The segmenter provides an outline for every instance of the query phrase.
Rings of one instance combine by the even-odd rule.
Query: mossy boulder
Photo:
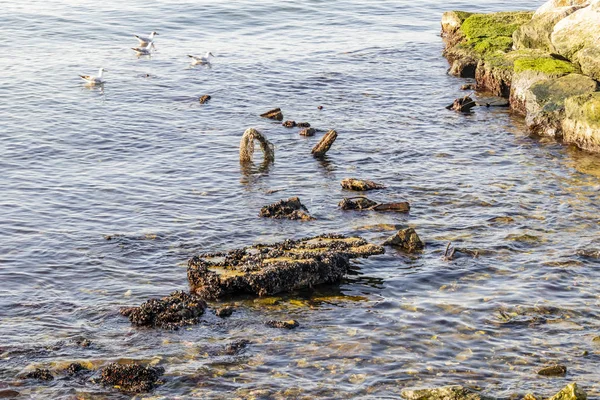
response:
[[[442,27],[442,36],[446,38],[453,34],[457,32],[467,18],[474,13],[462,11],[448,11],[443,14],[441,23]]]
[[[562,122],[565,116],[565,99],[570,97],[593,92],[597,90],[597,83],[592,79],[586,76],[579,74],[570,74],[559,78],[547,80],[533,84],[527,91],[525,96],[526,120],[526,124],[533,133],[544,136],[549,136],[558,138],[562,138]]]
[[[529,48],[540,49],[546,51],[554,51],[551,39],[551,35],[556,24],[563,19],[583,7],[581,4],[549,8],[542,12],[540,11],[544,6],[538,9],[531,20],[517,28],[513,34],[514,48],[519,49]]]
[[[533,12],[504,12],[485,14],[474,14],[465,19],[459,30],[465,35],[467,43],[466,44],[472,48],[480,55],[497,51],[506,51],[512,49],[512,35],[520,26],[530,21],[533,15]]]
[[[560,77],[577,71],[573,64],[566,61],[554,59],[548,55],[541,56],[532,54],[531,56],[525,56],[514,61],[514,72],[512,78],[510,96],[510,105],[512,110],[524,115],[526,114],[526,95],[529,88],[534,84],[538,82]]]
[[[403,390],[401,393],[402,398],[409,400],[492,400],[492,397],[483,396],[473,390],[457,385],[450,386],[447,386],[429,389]]]
[[[596,152],[600,151],[600,92],[595,92],[582,95],[571,97],[565,100],[565,118],[562,125],[563,131],[563,140],[567,143],[573,143],[583,149]]]
[[[571,383],[549,399],[550,400],[587,400],[587,394],[575,383]]]
[[[599,45],[591,46],[586,47],[579,51],[574,55],[573,61],[579,65],[583,74],[590,76],[596,80],[600,81],[600,44]],[[600,35],[598,38],[599,42],[600,42]]]
[[[596,47],[600,34],[600,1],[594,0],[590,5],[575,12],[559,21],[555,26],[551,36],[551,42],[557,52],[568,59],[572,59],[576,53],[587,47]]]
[[[585,6],[589,4],[589,0],[549,0],[537,9],[533,17],[537,17],[543,14],[545,14],[559,8],[565,7],[576,6]]]

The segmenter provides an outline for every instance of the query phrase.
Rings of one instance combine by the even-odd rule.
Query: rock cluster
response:
[[[192,325],[198,323],[200,317],[204,312],[207,306],[203,300],[195,295],[186,293],[182,291],[176,291],[170,295],[159,299],[151,299],[145,302],[140,307],[130,307],[121,309],[121,314],[128,317],[132,324],[137,326],[156,327],[167,329],[177,329],[183,326]]]
[[[158,381],[164,372],[164,368],[160,367],[152,367],[135,364],[124,364],[112,363],[101,369],[101,375],[98,382],[107,386],[113,386],[118,387],[121,391],[137,393],[147,392],[152,390],[158,385]]]

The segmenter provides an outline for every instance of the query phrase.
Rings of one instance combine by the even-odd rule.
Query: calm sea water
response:
[[[443,10],[499,11],[507,8],[501,1],[300,1],[296,2],[212,1],[3,1],[0,17],[0,120],[0,389],[19,390],[22,399],[125,398],[130,397],[83,380],[23,381],[16,377],[38,366],[57,372],[73,361],[85,361],[97,368],[110,361],[137,360],[165,366],[164,384],[153,393],[154,398],[397,398],[403,388],[455,384],[469,385],[501,397],[532,390],[548,396],[569,382],[578,381],[592,397],[599,396],[600,347],[592,342],[599,329],[598,260],[581,252],[599,248],[600,158],[528,136],[521,121],[502,109],[480,109],[468,116],[446,111],[444,106],[463,93],[458,90],[463,81],[447,75],[438,26]],[[187,287],[185,261],[195,253],[332,232],[361,235],[377,243],[404,226],[413,226],[428,245],[422,254],[409,256],[395,251],[357,263],[355,272],[343,284],[261,301],[240,298],[234,316],[224,321],[207,312],[202,324],[175,332],[132,328],[117,310]],[[409,215],[341,212],[336,205],[345,195],[338,182],[345,177],[362,177],[388,184],[388,189],[369,196],[378,201],[408,200],[413,207]],[[257,115],[273,107],[281,107],[286,118],[338,131],[339,137],[324,161],[313,160],[309,151],[321,136],[307,138]],[[276,146],[276,162],[269,168],[239,168],[238,140],[247,127],[259,128]],[[318,220],[306,223],[259,219],[260,206],[298,195]],[[158,30],[155,55],[138,59],[130,48],[137,44],[131,34],[146,34]],[[480,257],[444,261],[441,255],[448,242],[480,251]],[[78,74],[95,74],[99,66],[108,69],[103,90],[84,88]],[[554,361],[569,367],[566,378],[539,378],[534,371]],[[266,328],[264,320],[297,318],[302,327],[290,332]],[[239,356],[218,356],[218,349],[239,338],[252,342]],[[212,68],[190,68],[187,55],[208,52],[216,55]],[[542,2],[526,0],[512,7],[535,10]],[[84,349],[74,342],[87,337],[94,345]],[[203,106],[196,99],[206,93],[213,99]]]

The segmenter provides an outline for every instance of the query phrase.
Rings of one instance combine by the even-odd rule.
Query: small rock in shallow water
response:
[[[474,90],[476,89],[476,85],[474,84],[463,84],[460,89],[463,90]]]
[[[307,122],[298,122],[297,125],[297,127],[304,128],[310,128],[311,126],[311,124]]]
[[[200,317],[204,312],[207,305],[202,299],[195,295],[186,293],[182,291],[176,291],[170,295],[159,299],[152,299],[147,301],[138,307],[121,308],[121,314],[128,317],[132,324],[137,326],[158,327],[166,329],[177,329],[183,326],[195,324],[199,322]]]
[[[251,342],[245,339],[243,339],[231,343],[225,346],[222,353],[224,355],[236,355],[240,353],[246,348],[249,343]]]
[[[25,375],[25,378],[30,379],[34,379],[46,381],[50,381],[54,379],[54,377],[48,369],[38,368],[37,367],[34,371],[30,372]]]
[[[279,219],[302,220],[304,221],[316,219],[309,215],[307,208],[301,203],[299,197],[292,197],[286,200],[280,200],[279,202],[263,207],[258,216]]]
[[[320,105],[316,108],[318,108],[318,110],[322,110],[323,108],[324,107]]]
[[[361,180],[353,178],[347,178],[343,180],[342,179],[341,184],[342,188],[349,190],[358,191],[365,191],[385,188],[385,186],[374,182],[369,180]]]
[[[227,307],[218,308],[215,312],[216,316],[220,317],[221,318],[225,318],[231,316],[234,311],[234,308],[229,306],[225,306]]]
[[[164,368],[160,367],[146,367],[136,364],[122,364],[112,363],[102,369],[99,382],[108,386],[116,386],[120,391],[139,393],[150,391],[159,384],[158,380],[164,372]]]
[[[204,95],[199,98],[199,100],[200,104],[204,104],[211,99],[211,96],[209,95]]]
[[[292,128],[296,126],[296,122],[292,120],[288,120],[282,123],[283,126],[288,128]]]
[[[538,375],[549,376],[563,376],[565,375],[567,371],[567,367],[563,365],[551,365],[553,366],[548,366],[541,369],[537,372]]]
[[[85,348],[89,347],[93,344],[92,343],[89,339],[85,338],[76,338],[74,341],[77,345]]]
[[[299,135],[304,136],[314,136],[316,132],[317,131],[313,128],[307,128],[300,130]]]
[[[0,390],[0,399],[13,398],[18,397],[20,394],[20,392],[14,390],[6,389],[2,389],[4,390]]]
[[[79,363],[71,363],[65,370],[67,374],[71,376],[76,375],[82,372],[83,371],[89,371],[89,369]]]
[[[492,398],[485,396],[483,396],[472,390],[458,385],[454,385],[452,386],[447,386],[430,389],[404,390],[401,393],[402,398],[409,400],[491,400]]]
[[[266,325],[270,327],[284,329],[293,329],[299,326],[299,324],[296,320],[282,321],[271,320],[266,322]]]
[[[409,252],[420,250],[424,248],[424,244],[423,243],[413,228],[408,228],[403,230],[399,230],[396,234],[386,240],[383,245],[387,245],[400,247]]]
[[[260,115],[261,117],[281,121],[283,120],[283,115],[280,108],[277,108],[270,110],[267,112]]]
[[[369,209],[379,204],[365,197],[359,197],[357,198],[345,198],[337,205],[344,210],[362,210]]]
[[[455,99],[452,104],[446,107],[447,109],[462,112],[466,112],[466,113],[470,112],[471,109],[477,105],[477,104],[471,97],[467,96],[464,96],[466,97]]]

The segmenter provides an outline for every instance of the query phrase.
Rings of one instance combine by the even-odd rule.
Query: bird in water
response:
[[[92,86],[100,85],[106,82],[102,79],[103,73],[108,71],[103,68],[99,68],[98,76],[82,75],[79,76],[89,85]]]
[[[151,55],[153,47],[155,49],[154,43],[153,42],[149,42],[149,43],[147,46],[143,47],[139,46],[141,47],[132,48],[132,50],[134,50],[138,56],[147,55]]]
[[[133,36],[138,39],[139,43],[139,47],[146,47],[151,43],[153,43],[154,39],[155,36],[159,34],[158,33],[154,31],[147,37],[135,35]]]
[[[204,65],[211,64],[210,59],[215,56],[210,52],[206,52],[205,56],[201,57],[191,55],[187,55],[193,60],[191,61],[192,65]]]

